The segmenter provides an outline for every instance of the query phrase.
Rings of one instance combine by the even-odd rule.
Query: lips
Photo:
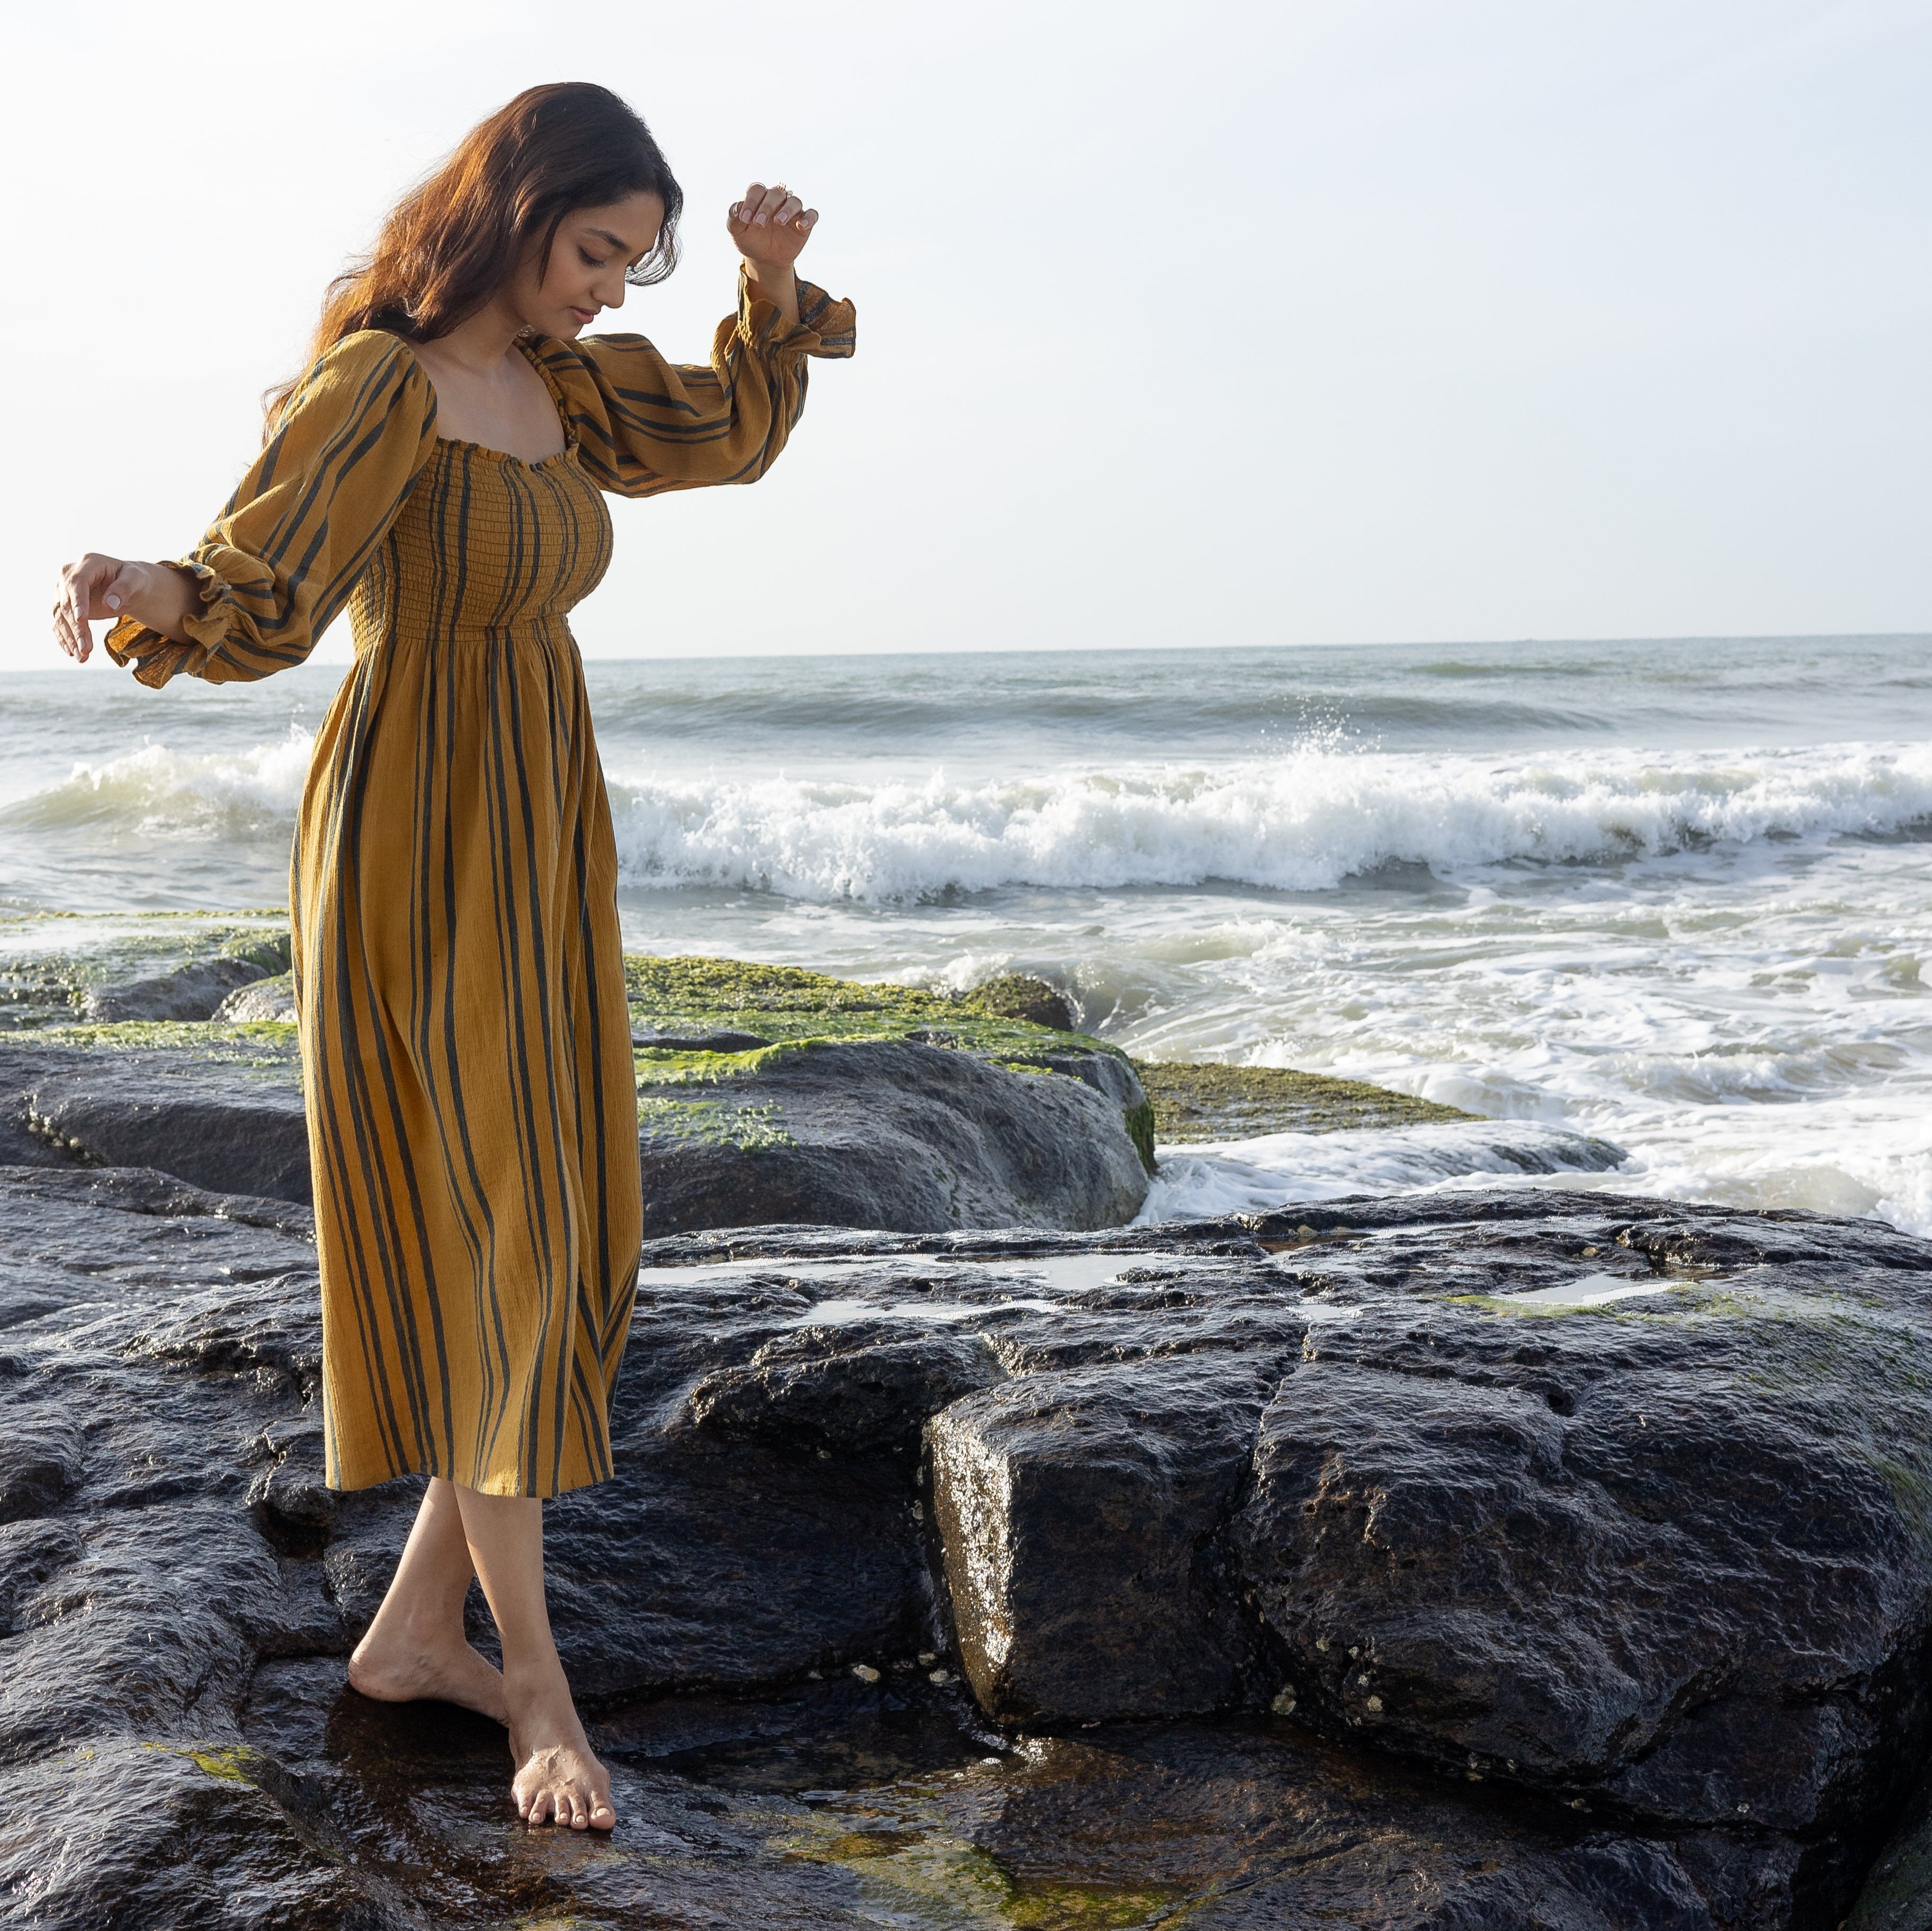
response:
[[[599,310],[587,310],[572,305],[569,311],[580,326],[587,325],[596,319]]]

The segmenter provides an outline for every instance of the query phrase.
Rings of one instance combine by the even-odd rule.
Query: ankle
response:
[[[454,1616],[408,1608],[378,1615],[362,1639],[362,1645],[434,1651],[468,1642],[460,1612]]]

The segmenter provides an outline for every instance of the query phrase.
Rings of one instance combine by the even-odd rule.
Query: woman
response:
[[[852,310],[796,277],[793,266],[818,217],[782,187],[752,186],[729,216],[742,260],[738,313],[718,328],[709,368],[670,366],[638,335],[579,338],[601,311],[672,268],[682,193],[645,124],[608,90],[576,83],[532,88],[485,122],[388,218],[371,256],[330,289],[308,373],[273,398],[262,454],[200,546],[182,562],[156,565],[89,553],[65,571],[55,624],[62,648],[85,662],[94,619],[115,618],[106,650],[154,687],[182,671],[213,682],[257,678],[299,661],[346,603],[357,655],[320,732],[298,819],[290,895],[324,1318],[323,1414],[330,1484],[352,1489],[412,1472],[431,1479],[388,1595],[350,1664],[350,1681],[371,1697],[452,1700],[507,1723],[522,1816],[604,1830],[615,1823],[607,1773],[590,1751],[550,1636],[544,1593],[541,1501],[609,1474],[607,1413],[634,1295],[641,1220],[633,1072],[618,919],[614,834],[568,612],[603,576],[611,529],[602,497],[757,479],[775,459],[803,407],[808,357],[851,353]],[[502,1639],[501,1674],[465,1639],[463,1604],[477,1576]]]

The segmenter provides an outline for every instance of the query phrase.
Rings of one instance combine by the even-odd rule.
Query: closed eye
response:
[[[607,265],[608,258],[600,259],[593,257],[580,247],[580,258],[585,265],[595,268],[600,268]]]

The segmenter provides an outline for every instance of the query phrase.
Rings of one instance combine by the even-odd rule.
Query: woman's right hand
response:
[[[91,622],[134,614],[166,635],[176,630],[193,598],[192,586],[183,574],[154,563],[123,559],[91,552],[62,570],[61,589],[52,610],[56,641],[76,662],[86,662],[93,649]]]

